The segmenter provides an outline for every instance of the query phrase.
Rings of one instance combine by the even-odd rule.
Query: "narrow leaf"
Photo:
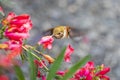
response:
[[[26,59],[27,61],[27,56],[26,58],[25,51],[23,55],[22,53],[20,56],[22,61],[23,64]]]
[[[30,50],[26,52],[28,52],[28,59],[30,66],[30,80],[36,80],[36,67],[34,63],[34,58],[31,51]],[[33,52],[33,54],[34,54],[34,53]]]
[[[55,78],[56,71],[60,68],[64,55],[66,48],[64,48],[60,54],[52,65],[50,69],[49,70],[48,77],[47,75],[47,80],[53,80],[54,76]]]
[[[90,59],[90,55],[88,55],[86,56],[74,65],[70,68],[68,72],[65,74],[61,80],[67,80],[72,76],[73,76],[74,73],[79,69]]]
[[[18,65],[15,65],[14,68],[15,72],[17,76],[18,80],[25,80],[25,78],[21,69]]]

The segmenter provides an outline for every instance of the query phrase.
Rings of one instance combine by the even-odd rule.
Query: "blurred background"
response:
[[[109,72],[108,76],[110,76],[111,80],[119,80],[120,78],[120,0],[0,0],[0,6],[2,6],[6,14],[11,11],[12,11],[19,15],[20,14],[26,13],[30,15],[33,22],[33,28],[30,33],[30,38],[28,39],[28,43],[33,44],[37,41],[39,40],[42,35],[41,34],[43,31],[58,25],[69,25],[69,26],[81,29],[82,28],[90,30],[88,32],[83,39],[76,43],[71,40],[72,39],[55,40],[52,50],[48,51],[48,54],[50,54],[54,57],[58,55],[58,54],[61,50],[61,47],[71,44],[74,47],[75,51],[73,55],[72,54],[72,59],[71,63],[66,63],[68,64],[64,65],[65,68],[69,67],[73,64],[78,60],[88,54],[92,54],[92,58],[91,60],[95,62],[95,65],[101,65],[102,63],[111,68],[111,72]],[[27,70],[27,69],[24,65],[23,70]]]

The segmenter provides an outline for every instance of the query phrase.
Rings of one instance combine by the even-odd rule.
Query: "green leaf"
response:
[[[36,67],[34,63],[34,58],[32,54],[35,54],[33,53],[29,50],[27,50],[28,54],[28,59],[30,66],[30,80],[36,80]]]
[[[49,72],[47,76],[47,80],[53,80],[54,76],[55,78],[56,72],[60,67],[64,56],[64,55],[66,48],[64,48],[60,54],[52,65],[50,69],[49,68]]]
[[[18,80],[25,80],[23,73],[21,69],[18,65],[15,65],[14,68],[15,72],[17,76]]]
[[[88,55],[86,56],[74,65],[70,68],[68,72],[65,74],[61,80],[67,80],[72,76],[73,76],[74,73],[79,69],[90,59],[90,55]]]
[[[25,54],[25,52],[21,52],[23,53],[20,55],[22,62],[23,64],[26,59],[27,61],[27,58]]]

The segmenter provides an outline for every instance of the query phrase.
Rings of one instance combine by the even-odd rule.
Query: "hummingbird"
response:
[[[49,29],[43,32],[43,35],[48,36],[52,36],[56,39],[70,38],[80,37],[84,35],[89,31],[85,29],[79,29],[68,26],[56,26],[54,27]]]
[[[52,28],[50,28],[41,32],[40,35],[37,35],[38,34],[40,33],[37,33],[36,36],[32,38],[34,39],[30,41],[31,43],[32,44],[33,44],[41,38],[41,37],[46,36],[51,36],[55,39],[63,39],[67,38],[72,40],[72,41],[76,43],[80,41],[82,38],[83,40],[85,36],[86,37],[87,32],[88,34],[88,29],[81,29],[69,26],[67,26],[61,25],[63,26],[59,25],[61,26],[56,26]]]

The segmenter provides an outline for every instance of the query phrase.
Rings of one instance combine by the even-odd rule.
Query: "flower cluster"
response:
[[[87,63],[86,64],[86,65],[79,69],[79,70],[72,76],[73,77],[68,80],[110,80],[108,76],[106,76],[106,72],[107,74],[110,70],[110,68],[109,67],[105,67],[103,64],[99,66],[95,67],[94,64],[94,62],[90,61]],[[56,74],[60,76],[64,76],[68,71],[69,70],[65,71],[67,70],[63,71],[58,71]]]
[[[5,34],[4,32],[5,37],[6,37],[10,40],[20,41],[21,40],[25,39],[29,37],[29,30],[31,30],[32,26],[32,21],[31,23],[30,16],[27,14],[22,14],[17,16],[15,13],[11,12],[10,12],[6,18],[2,21],[2,24],[7,27],[5,30]]]
[[[3,17],[4,15],[4,19],[1,20],[2,27],[0,31],[0,35],[5,36],[1,38],[5,38],[8,40],[4,42],[3,41],[0,45],[0,49],[2,53],[2,50],[5,50],[6,52],[6,54],[2,54],[1,52],[0,56],[0,67],[9,67],[13,66],[13,62],[16,62],[14,61],[13,61],[15,57],[21,53],[22,49],[23,41],[29,37],[29,31],[30,31],[32,27],[32,23],[30,19],[30,16],[27,14],[16,15],[14,12],[7,13],[9,14],[6,16],[4,14],[2,7],[0,7],[0,12],[2,15]],[[0,80],[9,80],[5,77],[7,76],[4,76],[0,75]]]
[[[9,45],[5,48],[8,50],[12,50],[11,51],[8,55],[9,58],[13,58],[21,52],[22,44],[23,44],[23,40],[29,37],[29,29],[30,31],[32,27],[32,23],[30,19],[30,16],[27,14],[16,15],[14,12],[11,12],[6,16],[7,17],[2,20],[2,24],[5,29],[3,34],[7,39],[8,37],[8,41],[7,41],[3,43]]]
[[[69,79],[72,80],[110,80],[109,77],[104,74],[108,73],[110,70],[110,68],[108,67],[106,67],[102,64],[101,66],[95,67],[93,62],[91,61],[89,62],[88,62],[85,66],[81,68],[74,74],[73,78]]]

